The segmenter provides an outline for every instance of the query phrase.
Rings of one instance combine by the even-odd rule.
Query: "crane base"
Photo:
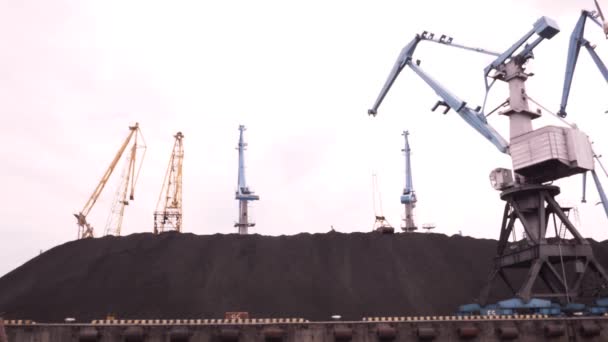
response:
[[[596,298],[602,295],[608,290],[608,276],[604,269],[596,260],[589,242],[578,232],[568,217],[569,208],[561,207],[553,198],[560,193],[558,186],[546,185],[524,185],[503,191],[500,198],[506,202],[502,221],[501,232],[493,268],[479,299],[480,304],[485,305],[488,300],[491,288],[496,278],[500,277],[512,293],[526,302],[533,298],[550,298],[562,303]],[[524,227],[524,238],[515,242],[509,242],[516,220]],[[555,230],[555,237],[546,237],[548,231]],[[565,239],[566,233],[570,233],[573,238]],[[522,283],[514,285],[514,278]],[[553,227],[548,226],[551,222]]]

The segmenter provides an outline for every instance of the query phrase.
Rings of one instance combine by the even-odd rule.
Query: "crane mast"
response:
[[[159,197],[154,215],[154,234],[158,234],[168,230],[173,230],[178,232],[182,232],[182,169],[184,152],[183,143],[183,136],[182,132],[177,132],[172,152]]]
[[[405,146],[402,150],[405,154],[405,176],[406,174],[405,186],[403,193],[400,199],[402,204],[404,204],[405,208],[405,216],[404,221],[405,225],[400,228],[405,232],[411,232],[417,230],[417,228],[414,222],[414,217],[413,210],[417,201],[413,185],[411,167],[411,162],[410,158],[411,150],[408,139],[409,131],[405,131],[401,134],[405,137]]]
[[[87,221],[87,217],[98,199],[124,152],[133,138],[137,139],[137,135],[141,134],[138,122],[133,126],[129,126],[129,133],[112,161],[96,187],[81,211],[73,215],[76,217],[78,226],[78,239],[94,237],[94,227]],[[134,162],[134,150],[132,149],[131,154]],[[126,201],[126,196],[124,196],[123,202]]]
[[[248,202],[251,201],[259,200],[259,196],[254,194],[255,193],[248,188],[245,177],[245,171],[244,152],[247,145],[244,141],[243,134],[246,129],[244,125],[240,125],[239,128],[240,133],[238,146],[237,148],[239,157],[238,162],[238,186],[235,197],[239,202],[239,216],[238,221],[234,226],[238,228],[238,233],[244,235],[248,234],[248,228],[255,226],[255,223],[249,221]]]

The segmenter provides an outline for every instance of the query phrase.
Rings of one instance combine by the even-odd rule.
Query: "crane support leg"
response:
[[[582,237],[554,198],[559,192],[559,188],[551,185],[527,185],[520,188],[504,190],[500,197],[507,202],[503,215],[500,239],[498,243],[497,255],[487,283],[480,293],[480,304],[485,306],[491,294],[490,290],[496,275],[500,275],[509,288],[513,290],[512,280],[517,278],[513,272],[527,270],[527,274],[519,286],[519,291],[512,293],[527,302],[530,298],[551,298],[565,303],[574,297],[584,299],[591,298],[597,293],[608,290],[608,277],[601,265],[596,261],[590,243]],[[563,225],[574,238],[565,244],[560,237],[550,238],[545,237],[550,214],[556,219],[555,224]],[[515,220],[519,220],[526,228],[526,238],[513,242],[508,241]],[[600,280],[596,287],[588,291],[583,289],[583,280],[590,271],[594,273]],[[563,274],[559,270],[563,267],[569,271]],[[539,278],[545,285],[539,287]],[[573,273],[577,276],[568,277],[565,275]]]

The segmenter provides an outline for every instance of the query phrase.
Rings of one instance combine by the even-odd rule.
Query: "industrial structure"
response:
[[[141,167],[141,160],[139,167],[136,167],[137,153],[138,149],[143,148],[142,162],[146,147],[138,122],[134,126],[129,127],[129,133],[92,194],[81,211],[73,216],[76,216],[78,227],[78,239],[94,237],[94,227],[87,221],[87,217],[98,199],[114,170],[130,143],[131,145],[130,150],[126,156],[125,164],[115,196],[110,213],[107,220],[105,228],[105,235],[109,234],[120,235],[125,206],[134,199],[135,186],[138,178]],[[142,143],[138,145],[138,136]]]
[[[170,230],[180,232],[182,231],[182,170],[184,153],[183,140],[184,137],[182,132],[177,132],[174,136],[175,139],[171,155],[159,197],[154,215],[154,234],[158,234]]]
[[[405,187],[402,195],[400,198],[401,202],[405,207],[404,225],[400,228],[405,232],[412,232],[418,229],[417,228],[414,222],[414,210],[417,200],[417,198],[413,186],[410,155],[411,151],[408,138],[409,131],[405,131],[401,134],[405,137],[405,145],[403,151],[405,155]]]
[[[240,125],[239,128],[240,133],[238,147],[237,147],[239,158],[238,163],[238,186],[235,197],[239,202],[239,213],[238,222],[233,226],[238,228],[238,234],[248,234],[248,228],[256,225],[252,222],[249,217],[248,206],[248,202],[259,200],[259,196],[254,194],[247,185],[245,175],[245,171],[244,152],[247,145],[244,141],[243,133],[246,129],[244,125]]]
[[[537,300],[545,298],[557,301],[557,305],[566,305],[572,302],[602,298],[607,295],[608,277],[604,269],[596,260],[589,243],[577,230],[555,198],[560,192],[560,188],[551,182],[570,176],[591,172],[608,215],[608,205],[603,190],[595,171],[594,159],[596,155],[586,134],[561,119],[567,126],[549,126],[533,129],[532,120],[541,116],[541,110],[531,110],[528,102],[536,102],[526,93],[526,80],[534,74],[526,72],[524,65],[533,55],[533,50],[543,41],[556,35],[560,30],[552,19],[542,16],[528,32],[504,52],[498,53],[453,43],[453,38],[445,35],[437,36],[426,31],[418,35],[403,48],[369,114],[375,116],[380,105],[399,74],[407,67],[424,80],[441,99],[432,107],[432,111],[443,105],[445,115],[451,108],[473,128],[492,143],[501,153],[510,154],[514,170],[499,168],[491,171],[490,178],[493,188],[501,192],[500,196],[505,202],[496,257],[488,282],[481,292],[477,308],[487,304],[495,278],[500,277],[515,296],[509,304],[516,308],[523,308]],[[423,41],[477,52],[493,56],[494,60],[484,68],[485,96],[483,105],[474,107],[455,96],[420,67],[420,60],[415,60],[413,54],[418,44]],[[496,108],[486,113],[485,108],[489,92],[496,81],[507,82],[509,91],[508,99]],[[506,141],[489,123],[486,117],[503,107],[507,108],[500,113],[510,119],[510,139]],[[523,227],[525,239],[509,243],[516,222]],[[559,236],[558,225],[564,225],[573,238],[566,241]],[[516,285],[512,270],[517,274],[525,274],[524,280]],[[575,65],[569,62],[566,84]],[[552,237],[547,236],[551,230],[549,223],[553,223],[556,236]],[[573,55],[580,46],[571,44],[569,54]],[[575,37],[580,41],[580,35],[575,33]]]

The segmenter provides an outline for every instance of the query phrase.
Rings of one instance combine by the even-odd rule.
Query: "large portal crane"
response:
[[[136,175],[134,174],[137,145],[137,137],[142,135],[138,123],[133,126],[129,126],[129,133],[92,194],[81,211],[73,216],[76,216],[78,227],[78,239],[94,237],[94,227],[87,221],[87,217],[95,204],[113,172],[120,159],[130,143],[133,139],[133,145],[130,153],[127,159],[126,167],[117,194],[108,222],[115,222],[119,225],[113,225],[120,230],[120,226],[124,212],[124,205],[129,202],[125,199],[130,185],[131,190],[129,199],[134,200],[134,188],[139,170]],[[106,234],[108,230],[108,225],[106,225]],[[112,218],[119,218],[116,220]]]
[[[558,112],[559,117],[567,117],[566,108],[575,69],[581,47],[585,47],[606,81],[608,82],[608,69],[595,51],[595,45],[592,45],[589,41],[584,38],[584,32],[586,20],[589,19],[602,28],[607,40],[608,38],[608,23],[604,18],[603,14],[597,0],[594,0],[598,12],[592,11],[582,10],[581,14],[573,31],[570,38],[566,68],[560,108]],[[599,17],[602,21],[598,20]]]
[[[402,196],[400,198],[401,203],[405,205],[405,211],[404,226],[401,227],[402,230],[406,232],[411,232],[417,230],[417,228],[414,222],[414,217],[413,210],[415,207],[417,199],[413,186],[410,155],[411,151],[408,139],[409,131],[405,131],[401,134],[405,137],[405,145],[403,150],[402,150],[405,154],[405,173],[406,177],[405,186]]]
[[[597,295],[608,289],[608,275],[595,258],[589,242],[579,233],[555,199],[561,190],[549,182],[589,171],[594,174],[594,155],[589,138],[575,127],[547,126],[534,130],[531,121],[541,116],[540,110],[530,111],[528,100],[534,102],[526,92],[525,82],[532,74],[525,72],[524,64],[533,56],[532,52],[543,40],[553,38],[559,31],[557,24],[549,18],[541,17],[525,35],[503,53],[496,53],[485,50],[452,43],[452,38],[443,35],[437,39],[433,33],[424,32],[416,36],[401,52],[374,105],[367,113],[375,116],[380,105],[397,77],[405,67],[409,67],[429,85],[441,98],[431,110],[444,106],[444,114],[452,109],[477,131],[496,146],[498,150],[511,156],[515,177],[511,170],[498,168],[492,171],[490,175],[492,186],[501,192],[500,197],[505,203],[496,257],[487,285],[481,292],[479,302],[483,304],[487,301],[494,280],[498,275],[516,296],[528,302],[532,297],[554,298],[565,303],[574,298]],[[495,82],[502,81],[509,84],[509,98],[496,109],[485,115],[485,104],[473,108],[452,94],[420,68],[420,61],[414,61],[413,54],[420,41],[428,41],[491,55],[497,57],[484,69],[485,99]],[[501,114],[508,117],[510,122],[510,142],[504,139],[487,121],[487,116],[503,106],[507,107]],[[565,248],[562,241],[558,236],[554,239],[547,239],[548,225],[552,218],[557,234],[558,222],[564,225],[574,238]],[[517,221],[523,226],[526,238],[521,243],[508,245],[510,235]],[[528,270],[521,285],[516,287],[509,272],[514,269]],[[597,281],[593,289],[583,288],[582,283],[586,276],[595,276]],[[543,281],[545,288],[536,287],[538,278]],[[598,192],[604,193],[597,181]],[[568,272],[557,272],[568,267]],[[576,274],[568,278],[565,274]],[[528,42],[536,34],[535,40]]]
[[[248,188],[245,177],[245,169],[244,154],[247,144],[244,142],[243,133],[246,129],[244,125],[240,125],[239,128],[240,133],[238,146],[237,148],[239,156],[238,181],[238,186],[235,197],[239,202],[239,215],[238,222],[233,226],[238,227],[238,233],[244,235],[248,234],[248,228],[255,226],[255,223],[251,222],[250,223],[248,211],[248,202],[251,201],[259,200],[259,196],[254,194],[255,193]]]
[[[184,152],[183,143],[183,136],[182,132],[177,132],[172,152],[159,197],[154,215],[154,234],[162,233],[166,230],[173,230],[178,232],[182,232],[182,169]]]

